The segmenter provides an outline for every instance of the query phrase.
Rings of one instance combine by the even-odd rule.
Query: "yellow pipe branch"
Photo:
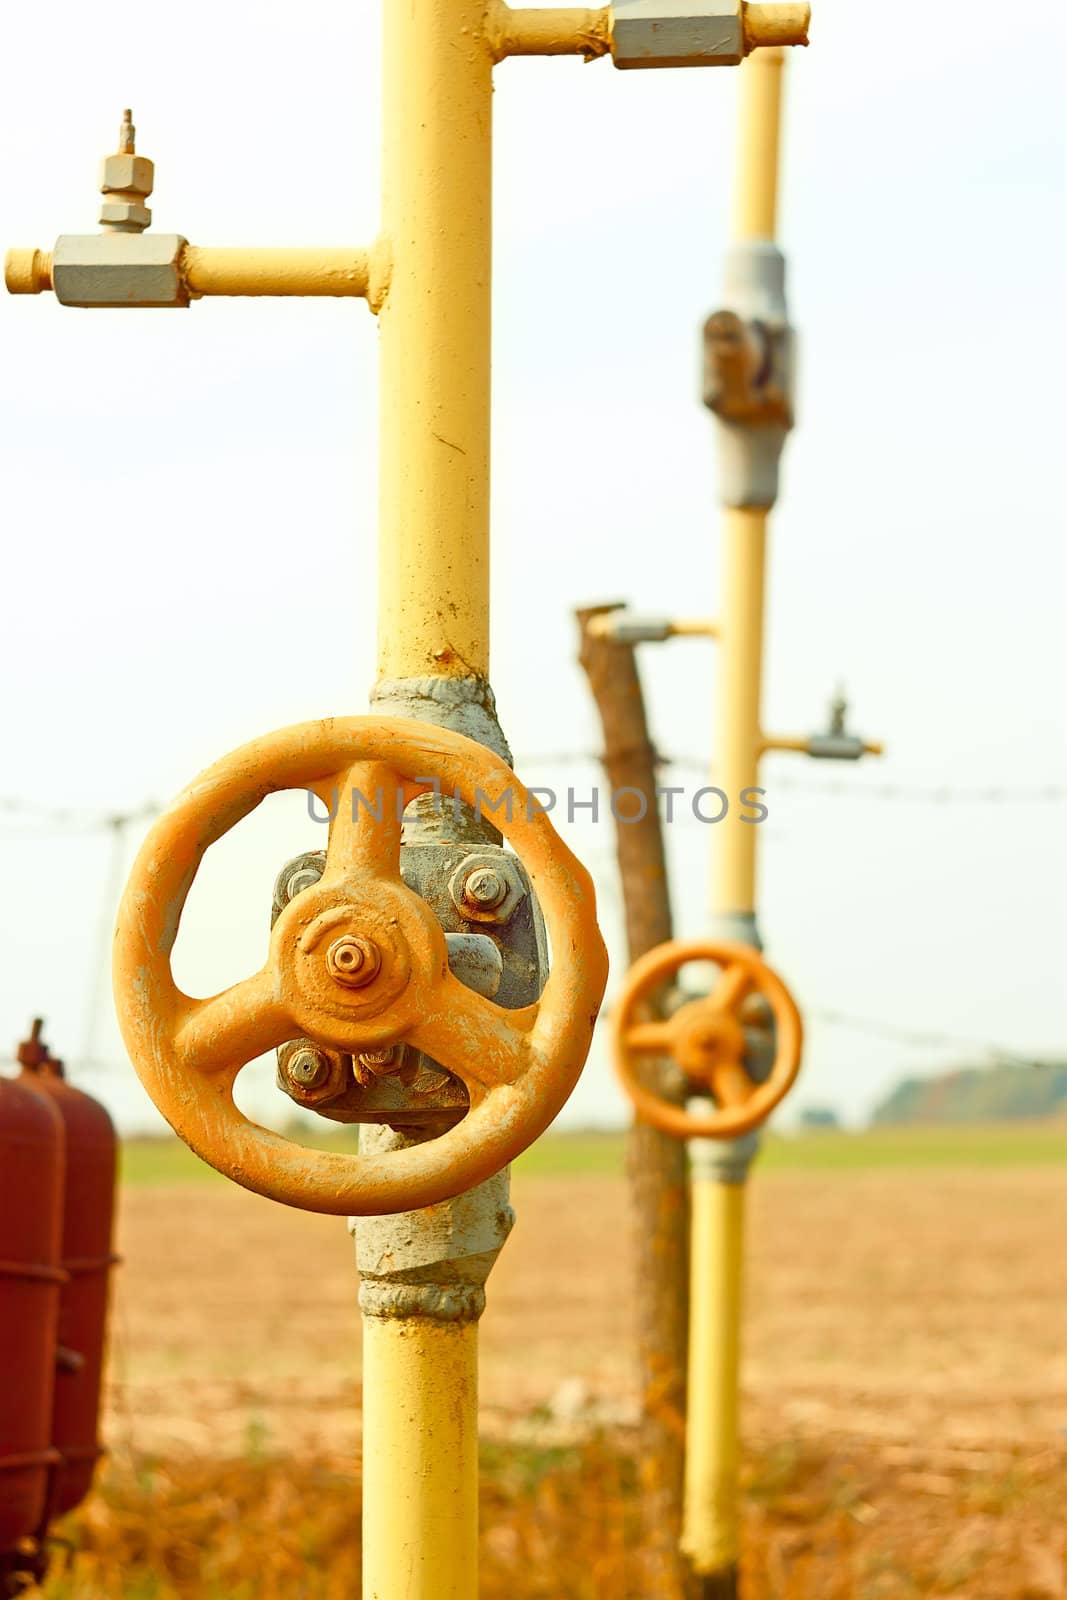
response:
[[[378,261],[382,251],[363,248],[220,248],[185,245],[180,268],[190,296],[321,296],[370,298],[374,288],[379,298],[384,289],[384,274]]]
[[[181,250],[179,269],[188,297],[219,296],[252,296],[347,297],[367,299],[374,311],[379,307],[388,287],[388,252],[384,242],[370,248],[347,248],[199,247],[186,243]],[[53,288],[52,252],[30,249],[11,249],[5,259],[5,285],[12,294],[36,294]]]
[[[669,632],[671,637],[697,637],[718,638],[720,630],[719,623],[713,619],[689,618],[691,619],[672,619],[669,624]]]
[[[363,1344],[363,1458],[366,1464],[363,1489],[363,1596],[376,1600],[471,1600],[478,1592],[477,1534],[478,1530],[477,1323],[440,1321],[428,1316],[365,1316]]]
[[[547,56],[577,54],[589,59],[609,54],[611,49],[611,9],[607,6],[599,8],[573,7],[542,9],[514,9],[499,0],[489,10],[486,26],[490,45],[495,60],[521,55]]]
[[[737,1562],[739,1551],[739,1379],[745,1197],[744,1182],[724,1182],[714,1177],[694,1177],[691,1189],[690,1253],[691,1257],[687,1435],[682,1546],[698,1578],[730,1570]]]
[[[791,752],[803,754],[811,754],[811,735],[792,736],[764,735],[759,742],[759,752]],[[862,753],[877,756],[884,754],[884,743],[877,741],[862,741]]]
[[[811,9],[809,4],[788,0],[784,3],[751,3],[747,0],[742,0],[742,22],[746,46],[749,51],[770,47],[807,45],[810,25]]]
[[[11,294],[36,294],[52,289],[52,253],[32,248],[12,248],[6,253],[4,266],[5,286]]]

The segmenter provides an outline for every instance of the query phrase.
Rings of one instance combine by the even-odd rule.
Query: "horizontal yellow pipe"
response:
[[[6,289],[13,294],[37,294],[52,288],[52,253],[35,249],[13,248],[6,253],[4,272]]]
[[[478,1527],[477,1322],[441,1322],[425,1316],[405,1318],[365,1316],[363,1327],[363,1595],[366,1600],[474,1600],[478,1592]]]
[[[760,752],[781,751],[808,754],[810,746],[810,736],[791,736],[765,735],[760,738]],[[862,745],[863,753],[877,756],[884,754],[884,743],[876,741],[864,741]]]
[[[358,248],[270,248],[250,247],[222,248],[185,245],[180,266],[189,296],[306,296],[368,298],[375,306],[385,291],[384,252]],[[5,285],[12,294],[35,294],[52,288],[52,253],[33,249],[11,249],[5,258]]]
[[[719,634],[719,625],[716,620],[710,619],[690,618],[692,619],[673,619],[670,624],[670,631],[672,636],[681,637],[703,637],[716,638]]]
[[[762,47],[787,46],[807,46],[811,12],[810,4],[788,0],[784,3],[749,3],[743,0],[742,19],[745,42],[749,51]]]
[[[491,8],[487,21],[487,34],[495,60],[518,55],[556,55],[579,54],[589,58],[609,54],[611,47],[611,7],[596,8],[574,7],[543,9],[513,9],[502,2]]]
[[[367,298],[371,281],[371,250],[356,248],[218,248],[186,245],[181,266],[187,289],[193,296],[325,296]]]

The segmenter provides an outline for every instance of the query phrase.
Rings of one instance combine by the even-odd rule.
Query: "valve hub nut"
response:
[[[350,935],[344,935],[333,942],[327,954],[327,965],[334,980],[345,987],[356,988],[363,987],[373,981],[381,967],[381,953],[377,945],[371,940]]]

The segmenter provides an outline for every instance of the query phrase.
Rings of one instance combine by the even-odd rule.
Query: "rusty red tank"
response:
[[[40,1532],[50,1477],[60,1458],[51,1443],[57,1329],[63,1272],[61,1267],[64,1161],[64,1136],[61,1116],[56,1106],[18,1081],[0,1078],[0,1588],[15,1544]]]
[[[24,1069],[19,1082],[39,1092],[59,1112],[65,1133],[66,1165],[61,1263],[68,1277],[61,1290],[51,1442],[61,1455],[48,1503],[48,1516],[59,1516],[77,1506],[88,1492],[101,1451],[98,1438],[101,1389],[105,1349],[110,1268],[113,1264],[112,1243],[116,1163],[116,1136],[109,1114],[97,1100],[66,1081],[62,1061],[53,1058],[40,1036],[40,1022],[35,1022],[31,1038],[18,1048],[18,1058]]]

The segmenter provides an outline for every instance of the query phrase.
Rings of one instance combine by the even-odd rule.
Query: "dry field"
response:
[[[1067,1170],[1007,1166],[995,1169],[763,1172],[753,1181],[745,1385],[747,1434],[746,1600],[860,1600],[948,1594],[975,1600],[1050,1600],[1067,1594]],[[350,1596],[358,1592],[357,1527],[360,1373],[356,1283],[344,1223],[278,1208],[220,1182],[125,1186],[108,1428],[113,1457],[97,1494],[64,1531],[80,1551],[48,1584],[53,1597],[170,1600],[170,1596]],[[625,1184],[617,1175],[519,1176],[513,1182],[519,1223],[492,1277],[483,1331],[484,1595],[633,1600],[635,1399],[631,1371]]]

